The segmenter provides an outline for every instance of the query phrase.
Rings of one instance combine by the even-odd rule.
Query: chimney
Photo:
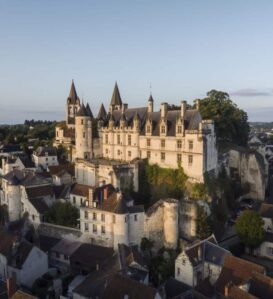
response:
[[[185,117],[187,106],[187,102],[185,101],[181,101],[181,118],[184,119]]]
[[[122,106],[122,113],[124,113],[128,108],[128,104],[127,103],[123,103]]]
[[[93,188],[89,188],[89,201],[90,203],[94,201],[94,192]]]
[[[200,99],[197,99],[196,102],[196,109],[199,110],[200,110]]]
[[[13,273],[12,277],[7,279],[6,283],[7,287],[7,290],[8,298],[11,298],[15,293],[17,289],[15,275],[15,273]]]
[[[108,187],[106,186],[103,190],[103,199],[106,200],[108,199]]]
[[[224,288],[224,296],[227,297],[229,296],[230,289],[232,285],[232,282],[231,281],[227,283]]]
[[[161,117],[162,118],[164,118],[166,116],[167,112],[167,103],[161,103],[160,107]]]

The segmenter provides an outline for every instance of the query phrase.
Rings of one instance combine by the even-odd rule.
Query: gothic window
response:
[[[108,144],[108,134],[106,134],[105,137],[105,143]]]
[[[183,126],[179,125],[177,127],[177,133],[180,134],[182,133],[182,127]]]
[[[166,127],[167,126],[163,125],[161,127],[161,133],[164,134],[166,133]]]
[[[193,157],[194,156],[190,155],[188,157],[188,164],[191,165],[192,165],[193,161]]]
[[[177,154],[177,162],[181,162],[182,160],[182,155],[181,154]]]
[[[151,133],[151,126],[149,125],[147,125],[147,133]]]
[[[182,140],[177,140],[177,148],[180,149],[182,148]]]
[[[117,135],[117,144],[120,144],[120,135]]]
[[[147,147],[150,147],[151,143],[151,140],[149,139],[147,139]]]
[[[128,135],[128,145],[131,145],[131,135]]]
[[[165,140],[163,140],[165,139],[161,140],[161,148],[165,148]]]
[[[193,141],[191,140],[189,140],[189,150],[192,150],[193,148]]]

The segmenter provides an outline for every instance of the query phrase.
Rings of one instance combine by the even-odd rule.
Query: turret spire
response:
[[[116,81],[115,84],[113,92],[111,101],[110,105],[115,107],[116,106],[120,106],[120,107],[122,106],[122,102],[119,90],[117,83]]]

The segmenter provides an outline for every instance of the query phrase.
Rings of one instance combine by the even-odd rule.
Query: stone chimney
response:
[[[7,287],[7,292],[8,298],[11,298],[15,293],[17,289],[15,275],[11,276],[13,277],[7,279],[6,283]]]
[[[200,110],[200,99],[197,99],[196,102],[196,109],[199,110]]]
[[[161,118],[165,118],[167,114],[167,103],[161,103],[160,107],[161,117]]]
[[[181,118],[184,119],[186,114],[187,104],[187,102],[185,101],[181,101]]]
[[[108,187],[105,187],[103,190],[103,199],[106,200],[108,199],[109,193],[108,195],[109,191],[108,193]]]
[[[123,103],[122,106],[122,113],[124,113],[128,108],[128,104],[127,103]]]
[[[92,203],[94,200],[94,192],[93,188],[89,188],[89,203]]]

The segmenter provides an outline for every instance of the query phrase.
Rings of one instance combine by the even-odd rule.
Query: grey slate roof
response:
[[[55,147],[51,146],[39,146],[34,153],[35,155],[39,157],[43,157],[47,155],[50,156],[57,156],[57,149]]]
[[[84,117],[88,117],[89,115],[87,110],[84,104],[82,104],[76,115],[77,116]]]
[[[122,104],[122,102],[119,90],[117,83],[116,81],[114,88],[112,96],[110,105],[116,106],[117,105],[121,106]]]
[[[87,103],[86,108],[86,110],[88,114],[91,118],[93,118],[93,114],[89,105],[89,103]]]
[[[45,202],[42,198],[36,198],[34,199],[30,199],[29,201],[39,214],[44,215],[49,209],[49,208]]]
[[[107,115],[105,108],[103,104],[104,103],[102,103],[99,111],[97,117],[98,120],[102,120],[105,119],[105,118]]]
[[[72,82],[69,95],[67,101],[69,102],[67,103],[74,104],[79,103],[80,101],[77,95],[76,89],[74,84],[74,80],[72,80]]]
[[[81,245],[82,244],[81,242],[64,239],[62,239],[51,248],[52,253],[53,252],[57,252],[66,255],[70,257]]]

